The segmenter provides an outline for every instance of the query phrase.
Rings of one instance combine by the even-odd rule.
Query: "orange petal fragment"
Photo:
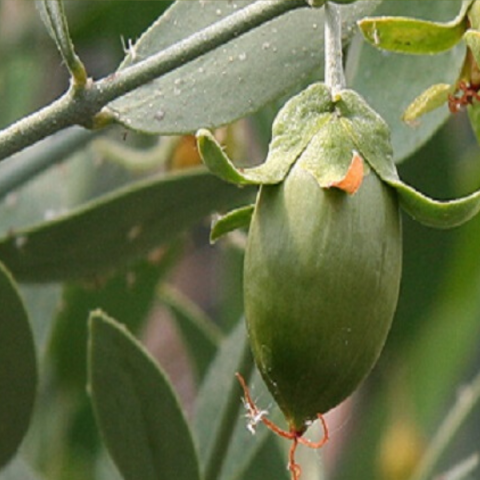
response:
[[[351,163],[346,174],[344,178],[338,182],[332,183],[330,187],[335,187],[340,189],[351,195],[355,193],[359,188],[363,180],[364,174],[364,165],[363,160],[359,153],[354,151]]]

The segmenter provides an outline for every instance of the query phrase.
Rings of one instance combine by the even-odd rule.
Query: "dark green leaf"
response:
[[[223,343],[211,366],[199,392],[194,427],[195,437],[206,478],[212,478],[214,470],[218,468],[219,478],[223,480],[237,480],[243,478],[264,446],[271,433],[264,425],[259,425],[257,433],[254,437],[247,429],[248,419],[243,416],[242,392],[234,375],[238,371],[247,381],[251,376],[254,368],[243,320]],[[262,403],[258,407],[270,407],[273,401],[259,375],[255,375],[252,390],[253,397]]]
[[[107,278],[104,282],[79,284],[75,283],[66,285],[63,291],[62,306],[56,318],[49,351],[55,373],[62,387],[75,389],[83,391],[86,381],[87,337],[87,320],[89,313],[95,309],[101,309],[114,317],[123,319],[131,332],[136,333],[143,324],[155,297],[158,280],[168,272],[179,256],[179,249],[174,246],[165,251],[158,263],[140,262],[128,270],[119,272],[111,278]]]
[[[197,379],[200,383],[203,378],[216,352],[222,337],[220,330],[216,326],[198,307],[178,291],[170,287],[163,286],[160,292],[160,299],[170,310],[173,314],[193,363]]]
[[[27,430],[29,425],[35,398],[37,382],[37,372],[35,352],[33,338],[28,319],[24,306],[11,276],[0,263],[0,393],[0,467],[4,465],[13,457]]]
[[[184,173],[175,173],[140,182],[109,194],[65,216],[30,229],[17,231],[0,240],[0,257],[20,281],[39,282],[48,282],[101,274],[113,268],[121,266],[146,254],[157,247],[171,240],[212,212],[232,208],[248,201],[252,191],[247,188],[241,190],[216,178],[201,168]]]
[[[231,480],[237,479],[240,480],[288,480],[290,477],[286,465],[286,455],[284,455],[280,448],[280,441],[272,435],[263,442],[247,471],[243,476],[231,477]]]
[[[97,310],[90,317],[89,373],[89,385],[96,417],[103,437],[110,453],[125,480],[160,480],[165,479],[196,480],[200,478],[196,456],[190,432],[176,397],[168,380],[145,350],[125,329]]]
[[[315,71],[323,68],[323,9],[315,10],[305,8],[284,15],[242,36],[207,54],[111,103],[110,108],[118,115],[119,121],[129,128],[151,133],[191,133],[203,127],[210,128],[226,124],[252,113],[297,85]],[[141,60],[170,46],[248,5],[253,1],[222,2],[209,0],[190,2],[178,2],[146,32],[123,63],[122,68]],[[355,32],[352,26],[355,21],[372,11],[379,1],[361,1],[344,9],[345,41]]]

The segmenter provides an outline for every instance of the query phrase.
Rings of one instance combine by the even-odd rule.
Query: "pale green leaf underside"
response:
[[[0,262],[0,397],[0,468],[9,462],[16,452],[28,428],[35,400],[37,383],[37,371],[35,351],[33,337],[26,311],[17,289],[12,278]]]
[[[296,86],[318,69],[320,76],[323,65],[322,39],[323,35],[323,9],[314,10],[307,8],[288,13],[240,37],[209,53],[113,102],[109,106],[126,127],[154,134],[190,133],[202,128],[214,128],[251,114]],[[173,7],[150,28],[134,47],[134,55],[128,55],[121,68],[125,67],[156,53],[248,5],[252,1],[221,2],[214,0],[176,2]],[[376,0],[365,0],[343,8],[344,40],[350,39],[355,30],[352,26],[356,20],[372,12],[380,2]]]
[[[125,480],[154,480],[176,478],[180,479],[199,480],[200,476],[193,442],[188,426],[169,382],[151,357],[135,338],[117,323],[97,310],[90,318],[89,371],[89,386],[95,413],[98,424],[108,450]]]
[[[215,243],[221,237],[231,232],[240,228],[247,228],[250,224],[254,209],[254,205],[249,205],[231,211],[213,222],[210,234],[210,239],[211,243]]]

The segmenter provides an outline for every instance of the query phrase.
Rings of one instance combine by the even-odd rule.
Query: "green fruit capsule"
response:
[[[249,232],[244,271],[244,288],[247,325],[254,357],[265,382],[286,417],[291,431],[303,433],[311,421],[337,405],[352,393],[371,370],[381,351],[389,331],[397,302],[401,272],[402,246],[399,207],[395,191],[387,185],[366,165],[364,178],[358,190],[352,195],[338,188],[323,188],[301,162],[297,161],[281,184],[261,186]],[[329,158],[319,158],[317,166],[321,169],[323,162],[328,164]],[[321,152],[328,157],[328,149]]]

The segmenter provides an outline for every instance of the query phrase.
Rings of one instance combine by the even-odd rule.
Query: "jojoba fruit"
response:
[[[401,272],[402,246],[399,208],[395,191],[387,185],[366,164],[366,172],[358,191],[352,196],[339,188],[321,188],[314,176],[297,161],[281,184],[261,186],[249,231],[244,268],[244,290],[247,325],[254,357],[265,382],[284,414],[292,431],[303,433],[310,422],[320,413],[325,413],[350,395],[371,370],[381,351],[391,324],[397,301]],[[319,168],[330,159],[318,158]],[[323,149],[321,154],[328,156],[327,150]]]

